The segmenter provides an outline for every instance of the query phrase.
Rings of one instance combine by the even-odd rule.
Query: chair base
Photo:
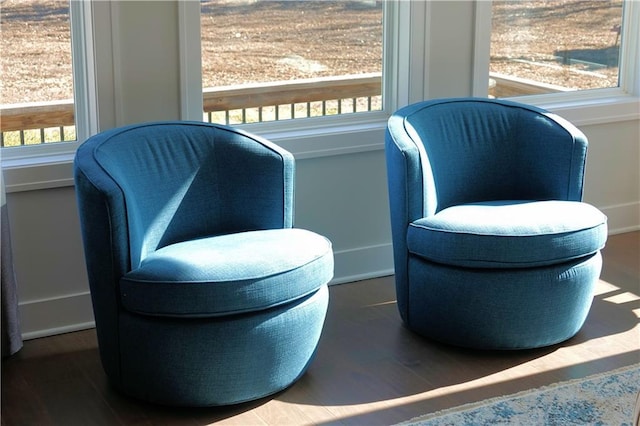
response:
[[[240,315],[211,318],[176,318],[145,316],[122,312],[120,318],[120,377],[110,377],[112,384],[123,393],[136,398],[159,404],[177,406],[209,406],[230,405],[259,399],[278,392],[292,385],[306,370],[315,353],[322,330],[328,304],[328,289],[324,284],[317,292],[291,303],[262,311]]]
[[[602,264],[601,253],[564,263],[550,266],[524,269],[472,269],[451,267],[433,263],[414,257],[409,259],[409,282],[407,298],[407,311],[401,314],[408,328],[422,335],[448,344],[479,349],[528,349],[548,346],[570,339],[580,330],[590,310],[595,286],[599,278]],[[398,292],[403,289],[398,284]]]

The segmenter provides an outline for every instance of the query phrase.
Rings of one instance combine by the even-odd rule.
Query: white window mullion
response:
[[[430,38],[431,26],[431,2],[409,2],[411,7],[410,10],[410,18],[408,23],[400,22],[399,31],[404,32],[404,27],[409,28],[409,32],[410,42],[408,46],[408,51],[403,53],[409,56],[410,60],[409,65],[409,88],[408,103],[418,102],[429,98],[429,74],[430,64],[429,60],[431,44]]]
[[[624,1],[623,20],[622,26],[623,30],[621,43],[620,60],[620,77],[619,86],[624,93],[640,97],[640,16],[640,2],[636,1]]]
[[[472,88],[473,92],[473,96],[482,97],[487,97],[489,84],[490,53],[492,22],[492,1],[477,1],[475,4],[475,23],[474,56],[473,83]]]
[[[188,120],[203,121],[202,71],[202,66],[200,24],[200,3],[195,1],[179,1],[178,6],[180,61],[180,83],[181,117],[184,120]]]
[[[97,97],[93,31],[92,26],[92,2],[74,0],[70,2],[71,35],[72,49],[72,66],[74,82],[74,97],[77,142],[81,142],[99,131],[98,118]]]
[[[383,57],[383,95],[384,109],[387,116],[400,107],[410,103],[411,88],[415,89],[412,78],[419,74],[419,81],[422,82],[422,69],[417,70],[411,65],[418,55],[412,55],[411,47],[412,39],[411,27],[413,2],[386,1],[384,10]]]

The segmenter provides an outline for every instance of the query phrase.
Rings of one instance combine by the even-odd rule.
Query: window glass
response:
[[[492,30],[490,54],[490,96],[503,97],[615,87],[619,86],[619,65],[621,46],[623,4],[621,0],[524,0],[520,1],[493,1],[492,6]]]
[[[75,141],[76,137],[74,114],[69,1],[51,0],[3,0],[0,10],[1,49],[0,62],[2,69],[2,83],[0,91],[0,112],[2,132],[1,147],[39,144],[63,141]]]
[[[201,0],[201,27],[204,106],[206,121],[232,124],[291,119],[381,110],[382,28],[382,2],[373,0],[347,1],[270,1],[248,0]]]

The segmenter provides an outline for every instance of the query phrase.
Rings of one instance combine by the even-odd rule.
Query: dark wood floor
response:
[[[640,361],[640,232],[610,236],[605,252],[605,264],[590,314],[584,327],[576,337],[564,343],[546,349],[510,352],[470,351],[438,344],[416,336],[401,325],[396,309],[392,276],[331,287],[330,309],[317,357],[306,374],[289,389],[268,399],[229,408],[193,409],[175,409],[142,403],[119,395],[109,387],[99,364],[95,334],[92,330],[27,341],[22,351],[2,363],[2,426],[42,425],[204,425],[213,423],[250,425],[355,424],[361,425],[392,424],[437,410],[609,370]]]

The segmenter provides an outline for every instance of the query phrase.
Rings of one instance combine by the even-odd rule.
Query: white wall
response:
[[[597,206],[607,215],[610,233],[619,233],[640,229],[640,124],[638,120],[593,125],[579,126],[589,140],[587,166],[585,180],[584,201]]]
[[[38,180],[40,169],[36,167],[6,170],[7,195],[20,300],[23,331],[26,339],[91,326],[92,316],[79,231],[74,189],[71,183],[71,164],[67,160],[50,169],[56,177],[53,184],[29,186],[20,184],[25,180]],[[322,142],[335,147],[361,136],[369,141],[368,147],[358,152],[348,151],[342,154],[316,156],[308,154],[298,156],[296,191],[296,226],[307,228],[327,236],[333,242],[336,260],[335,284],[392,273],[391,249],[382,126],[377,130],[327,136]],[[125,2],[109,7],[107,2],[98,2],[96,25],[114,27],[113,38],[95,40],[98,51],[98,76],[110,76],[114,85],[98,85],[101,129],[141,121],[180,118],[180,70],[178,66],[178,8],[174,2]],[[611,123],[588,124],[582,128],[591,140],[586,181],[585,200],[603,209],[610,217],[610,228],[615,232],[640,229],[640,147],[640,123],[636,117],[630,120]],[[421,46],[429,55],[421,73],[411,75],[409,100],[415,101],[423,97],[464,96],[472,94],[473,68],[473,4],[469,2],[443,2],[431,3],[430,18],[425,27],[415,29],[416,34],[429,33],[428,42]],[[296,151],[296,141],[286,140],[283,145]],[[418,12],[425,13],[423,2],[416,2]]]

